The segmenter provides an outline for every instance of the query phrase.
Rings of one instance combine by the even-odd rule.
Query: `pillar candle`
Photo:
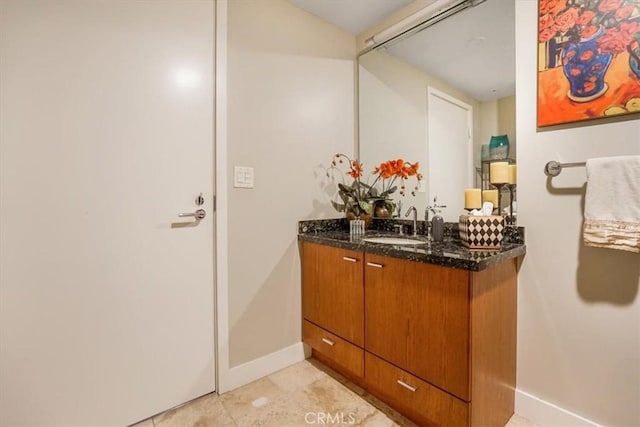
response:
[[[517,166],[515,165],[509,165],[508,168],[508,181],[506,181],[510,184],[516,184],[517,182]]]
[[[490,164],[490,183],[503,184],[508,182],[508,162],[495,162]]]
[[[473,189],[464,189],[465,199],[465,209],[478,209],[482,207],[481,189],[471,188]]]
[[[499,207],[498,206],[498,190],[483,190],[482,193],[482,202],[491,202],[495,208]]]

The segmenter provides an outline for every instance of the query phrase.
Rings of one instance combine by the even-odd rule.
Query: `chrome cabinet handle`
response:
[[[367,262],[367,265],[371,267],[379,268],[383,268],[383,265],[381,264],[369,262]]]
[[[202,209],[199,209],[194,212],[184,213],[179,213],[178,216],[181,217],[193,217],[197,220],[199,220],[204,219],[206,215],[206,211]]]
[[[411,385],[399,379],[397,381],[398,384],[412,392],[416,392],[417,391],[417,387]]]
[[[357,261],[357,259],[349,257],[345,257],[347,256],[343,257],[343,260],[350,262],[356,263]]]
[[[326,338],[322,338],[322,341],[330,346],[334,346],[335,344],[334,342]]]

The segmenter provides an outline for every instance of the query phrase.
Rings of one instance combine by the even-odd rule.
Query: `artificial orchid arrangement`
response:
[[[341,202],[332,201],[333,207],[339,212],[352,212],[356,217],[363,214],[372,216],[375,204],[380,203],[385,205],[390,212],[396,208],[389,196],[400,188],[399,193],[403,197],[406,193],[406,182],[411,177],[415,177],[417,182],[411,192],[414,197],[424,176],[419,171],[419,162],[412,163],[406,162],[402,159],[389,160],[376,166],[367,181],[372,180],[371,184],[363,181],[364,169],[362,163],[357,160],[353,160],[343,153],[338,153],[334,155],[330,169],[341,173],[342,182],[338,182],[338,193]],[[347,176],[353,179],[349,184],[346,180]]]

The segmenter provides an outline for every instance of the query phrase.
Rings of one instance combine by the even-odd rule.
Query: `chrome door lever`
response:
[[[202,209],[199,209],[194,212],[184,213],[179,213],[178,216],[181,217],[194,217],[196,221],[198,221],[204,219],[206,215],[206,211]]]

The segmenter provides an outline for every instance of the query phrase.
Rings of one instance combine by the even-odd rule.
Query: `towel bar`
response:
[[[585,166],[586,162],[562,163],[555,161],[549,161],[545,166],[544,171],[547,176],[552,177],[558,176],[563,168],[574,167]]]

